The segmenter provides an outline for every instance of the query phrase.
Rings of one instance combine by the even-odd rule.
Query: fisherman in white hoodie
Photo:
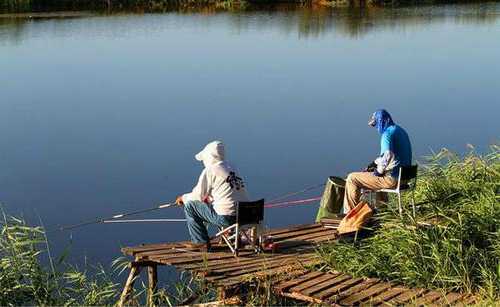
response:
[[[205,148],[195,156],[196,160],[202,161],[205,167],[201,173],[197,184],[191,192],[177,197],[176,202],[179,205],[184,205],[184,209],[193,247],[210,250],[210,245],[207,227],[204,223],[208,223],[220,227],[226,227],[235,223],[236,203],[242,201],[248,201],[248,199],[245,183],[236,169],[225,161],[224,144],[220,141],[213,141],[205,146]]]

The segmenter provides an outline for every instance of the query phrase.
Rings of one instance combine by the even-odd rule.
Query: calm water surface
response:
[[[47,228],[146,207],[172,199],[193,186],[202,167],[192,157],[206,142],[219,138],[226,142],[228,154],[244,175],[253,198],[268,198],[323,182],[328,175],[342,175],[361,168],[378,153],[378,134],[365,123],[375,108],[385,107],[410,134],[417,158],[444,147],[464,153],[467,142],[484,152],[489,144],[498,142],[500,105],[500,4],[388,9],[342,9],[277,7],[236,12],[218,12],[208,9],[201,12],[102,16],[66,19],[22,20],[0,18],[0,199],[9,213],[22,214],[33,220],[39,214]],[[51,233],[50,238],[57,252],[72,241],[73,256],[106,263],[118,256],[120,246],[149,242],[186,239],[187,232],[183,224],[95,225],[64,234]],[[268,210],[265,224],[275,226],[313,221],[317,206],[306,206]],[[157,218],[182,217],[180,209],[169,209],[145,216]]]

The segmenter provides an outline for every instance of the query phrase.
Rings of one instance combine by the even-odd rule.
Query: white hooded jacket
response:
[[[235,206],[237,202],[244,201],[248,201],[248,197],[244,181],[243,180],[236,169],[224,160],[224,146],[222,142],[218,141],[214,141],[206,145],[204,149],[195,156],[196,160],[202,161],[205,167],[202,172],[196,185],[193,189],[191,193],[184,194],[182,198],[183,202],[194,201],[203,201],[207,196],[211,199],[214,209],[218,215],[236,215],[236,210]]]

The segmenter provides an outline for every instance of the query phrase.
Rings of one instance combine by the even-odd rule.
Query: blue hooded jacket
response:
[[[393,156],[394,166],[390,173],[392,177],[397,178],[399,173],[399,166],[410,166],[412,162],[412,150],[410,141],[407,132],[401,127],[395,124],[390,115],[386,110],[380,109],[373,114],[370,123],[371,126],[375,126],[381,135],[380,146],[380,155],[383,159],[386,165],[390,162],[385,159]],[[382,175],[376,171],[375,174],[379,176]]]

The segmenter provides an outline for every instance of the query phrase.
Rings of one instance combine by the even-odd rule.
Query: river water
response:
[[[208,140],[221,139],[226,143],[227,154],[244,176],[252,198],[269,198],[324,182],[327,175],[345,175],[348,171],[361,169],[378,154],[378,134],[367,125],[368,116],[377,108],[385,107],[410,134],[417,160],[443,147],[463,153],[468,143],[475,145],[479,151],[486,151],[489,144],[498,143],[500,102],[500,4],[485,4],[433,6],[414,8],[339,8],[279,6],[229,11],[211,9],[153,14],[127,14],[47,19],[0,18],[0,200],[8,213],[25,216],[37,224],[39,216],[47,228],[146,207],[170,200],[191,188],[202,168],[192,157]],[[70,244],[73,257],[106,264],[119,255],[119,246],[188,238],[185,226],[179,223],[163,224],[95,225],[64,233],[49,233],[55,254]],[[312,222],[317,208],[317,204],[267,210],[266,225],[273,226]],[[150,218],[182,217],[181,209],[174,208],[143,216]],[[321,191],[314,191],[305,196],[316,196]]]

